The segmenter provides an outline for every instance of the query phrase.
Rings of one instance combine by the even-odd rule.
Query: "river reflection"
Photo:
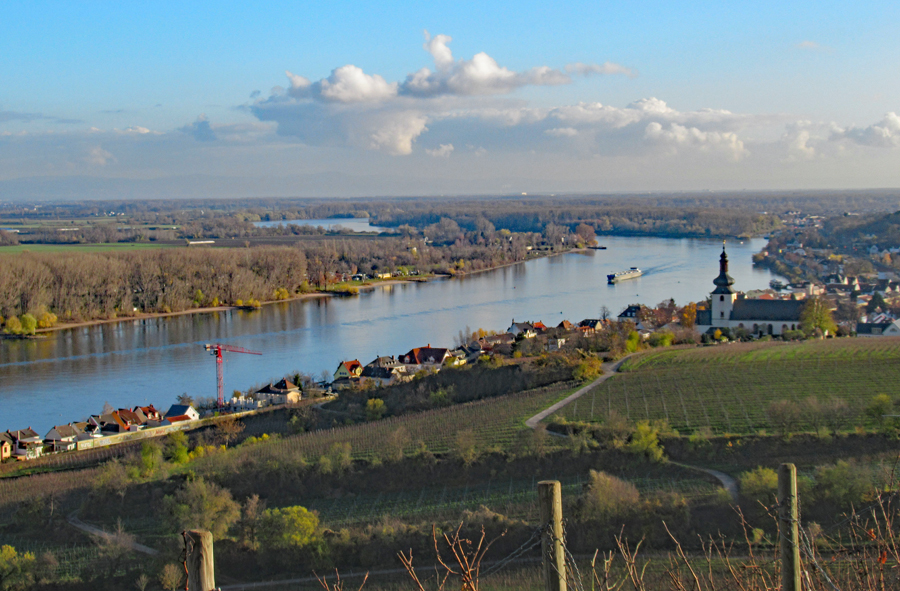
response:
[[[463,278],[387,286],[346,298],[321,298],[268,305],[258,312],[232,311],[132,321],[59,331],[42,341],[0,341],[0,430],[32,426],[43,435],[53,425],[81,419],[101,410],[105,402],[121,407],[150,403],[167,408],[183,391],[195,396],[215,396],[215,361],[201,346],[210,342],[226,343],[262,352],[263,357],[226,353],[225,371],[226,393],[275,380],[294,370],[313,373],[332,372],[341,360],[357,358],[365,364],[377,355],[397,355],[421,345],[454,346],[459,330],[482,328],[502,331],[513,321],[540,320],[549,325],[595,317],[605,304],[614,315],[630,303],[656,304],[671,297],[680,304],[705,298],[713,287],[712,280],[717,274],[721,242],[713,241],[612,237],[600,238],[609,249],[545,258]],[[759,239],[727,245],[736,289],[767,288],[771,273],[751,267],[751,256],[766,244]],[[609,287],[606,274],[638,265],[647,275]]]

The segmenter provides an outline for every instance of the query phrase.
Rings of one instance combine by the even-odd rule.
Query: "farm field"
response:
[[[835,339],[797,343],[743,343],[711,347],[646,352],[627,360],[616,375],[557,414],[569,421],[603,422],[614,412],[632,421],[664,420],[684,435],[706,427],[717,433],[743,434],[777,430],[767,412],[772,402],[789,401],[802,405],[812,397],[821,402],[837,399],[844,401],[848,408],[844,430],[863,421],[865,408],[877,394],[893,394],[900,379],[900,338]]]

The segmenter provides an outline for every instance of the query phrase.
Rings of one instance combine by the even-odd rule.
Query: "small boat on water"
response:
[[[786,289],[787,287],[784,283],[778,280],[771,280],[769,285],[772,289],[780,291]]]
[[[606,250],[607,248],[606,246],[600,245],[596,245],[595,246],[591,246],[587,247],[590,249],[597,250]]]
[[[614,284],[621,281],[637,278],[643,275],[643,273],[638,267],[632,267],[628,270],[607,275],[609,284]]]

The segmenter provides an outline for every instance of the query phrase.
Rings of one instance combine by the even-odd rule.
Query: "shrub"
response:
[[[755,469],[744,473],[739,477],[740,489],[741,494],[755,502],[761,503],[765,505],[771,504],[777,495],[778,479],[776,470],[760,466]]]
[[[858,505],[865,501],[870,500],[874,492],[873,475],[871,469],[865,466],[844,460],[840,460],[832,465],[820,466],[817,470],[815,492],[820,499],[830,501],[841,507],[848,507],[852,505]]]
[[[668,331],[653,332],[649,338],[649,344],[653,347],[667,347],[672,345],[675,337],[673,333]]]
[[[453,455],[466,466],[472,465],[478,458],[480,454],[477,445],[476,435],[472,429],[467,429],[457,432],[453,451]]]
[[[373,421],[381,419],[384,415],[386,410],[384,401],[379,398],[372,398],[367,401],[366,406],[366,417],[368,421]]]
[[[274,549],[301,549],[315,542],[319,524],[319,520],[316,515],[300,505],[281,509],[268,509],[262,515],[260,531],[260,537],[266,547]]]
[[[658,462],[664,461],[665,457],[663,448],[659,445],[659,430],[657,426],[645,421],[640,421],[636,425],[629,442],[624,448],[628,452],[644,456],[651,461]]]
[[[583,520],[602,520],[613,516],[624,517],[638,506],[640,499],[639,491],[633,484],[601,471],[591,470],[588,485],[580,500],[580,515]]]

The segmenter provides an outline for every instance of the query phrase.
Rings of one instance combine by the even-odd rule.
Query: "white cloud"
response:
[[[893,112],[889,112],[878,122],[865,128],[855,127],[842,128],[834,126],[830,139],[834,141],[846,140],[864,146],[886,148],[900,147],[900,116]]]
[[[695,127],[686,127],[673,122],[668,128],[655,121],[648,124],[645,130],[645,137],[653,142],[669,145],[674,148],[689,146],[705,151],[712,149],[723,151],[733,159],[738,160],[747,154],[743,143],[736,134],[728,132],[702,131]]]
[[[85,159],[89,164],[100,166],[105,166],[110,162],[115,162],[116,160],[112,154],[99,146],[96,146],[89,149],[88,153]]]
[[[397,95],[397,83],[387,83],[382,76],[365,74],[362,69],[352,65],[346,65],[334,70],[328,78],[319,81],[319,93],[323,99],[346,103],[370,101],[380,101]]]
[[[426,149],[425,152],[429,155],[433,157],[441,157],[448,158],[454,150],[454,146],[451,144],[441,144],[438,148],[434,149]]]
[[[141,126],[133,126],[120,130],[115,130],[119,133],[126,134],[132,134],[141,135],[145,134],[154,133],[158,134],[160,132],[153,132],[149,129]]]

